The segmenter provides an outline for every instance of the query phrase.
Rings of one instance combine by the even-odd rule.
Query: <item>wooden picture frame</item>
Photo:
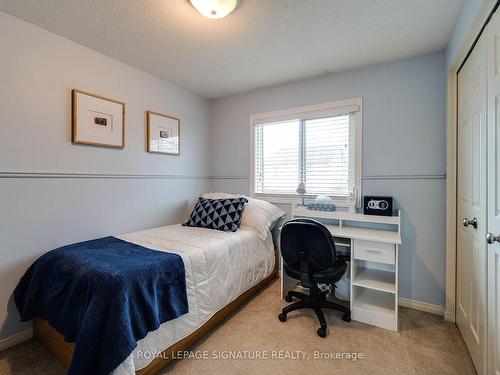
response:
[[[72,89],[72,111],[71,140],[73,144],[87,145],[116,148],[125,148],[125,103],[77,89]]]
[[[152,153],[175,155],[180,155],[180,119],[175,117],[151,111],[147,111],[147,118],[146,122],[147,134],[147,152]]]

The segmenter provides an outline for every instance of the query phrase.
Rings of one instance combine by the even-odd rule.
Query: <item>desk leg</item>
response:
[[[283,268],[283,261],[281,255],[280,257],[280,272],[281,294],[281,299],[284,299],[288,292],[288,291],[293,290],[296,286],[298,282],[294,279],[287,276],[284,271]]]
[[[354,259],[354,241],[352,238],[350,241],[350,254],[351,260],[349,265],[350,267],[350,275],[349,286],[350,292],[349,305],[351,312],[353,308],[354,292],[352,282],[354,277],[356,276],[355,263],[356,263]]]

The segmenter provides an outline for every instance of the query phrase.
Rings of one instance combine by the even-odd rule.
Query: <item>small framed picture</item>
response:
[[[175,155],[179,155],[180,151],[180,120],[174,117],[149,111],[147,113],[147,151],[151,153],[158,153]]]
[[[72,142],[76,144],[91,145],[118,148],[123,148],[125,145],[125,104],[121,102],[75,89],[72,92]]]

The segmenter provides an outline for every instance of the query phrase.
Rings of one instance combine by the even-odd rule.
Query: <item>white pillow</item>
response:
[[[263,241],[267,238],[269,231],[277,220],[285,214],[283,210],[276,206],[266,201],[253,198],[240,194],[233,194],[217,192],[207,193],[203,194],[203,197],[209,199],[216,199],[240,197],[244,197],[248,199],[248,202],[245,206],[242,217],[241,226],[253,228],[258,234]]]
[[[205,193],[201,196],[204,198],[209,199],[220,199],[229,198],[246,197],[242,194],[235,194],[219,192],[208,192],[210,193]]]

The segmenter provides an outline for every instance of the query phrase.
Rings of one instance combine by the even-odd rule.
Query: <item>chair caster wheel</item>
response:
[[[317,331],[318,336],[322,337],[320,338],[325,338],[326,336],[326,327],[320,327]]]
[[[286,295],[285,298],[284,298],[286,302],[290,302],[289,303],[293,301],[293,300],[292,296]]]
[[[281,313],[278,315],[278,319],[282,322],[286,322],[287,318],[287,315],[283,313]]]
[[[349,313],[345,313],[342,318],[345,322],[351,322],[351,316],[350,311]]]

